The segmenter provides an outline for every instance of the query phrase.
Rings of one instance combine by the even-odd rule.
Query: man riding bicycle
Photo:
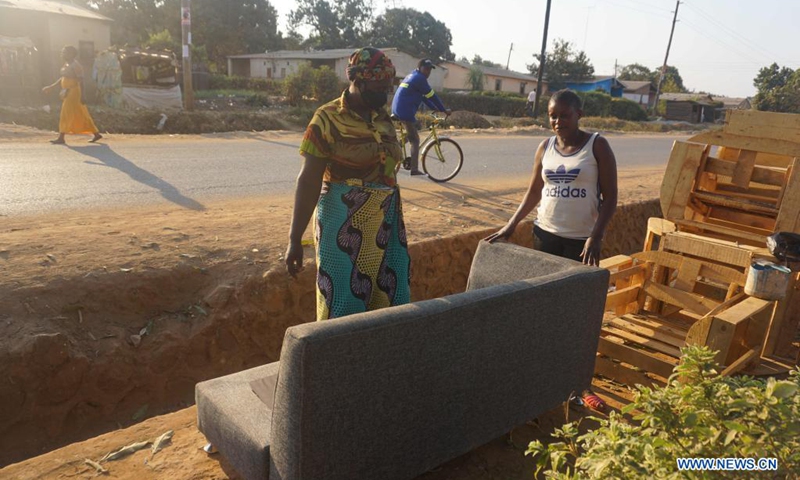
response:
[[[418,167],[420,139],[416,124],[416,113],[422,101],[431,109],[442,112],[449,116],[452,110],[446,108],[430,86],[427,80],[435,66],[430,59],[419,60],[417,69],[404,78],[395,94],[392,105],[392,115],[404,124],[407,132],[407,138],[410,144],[410,175],[425,175]]]

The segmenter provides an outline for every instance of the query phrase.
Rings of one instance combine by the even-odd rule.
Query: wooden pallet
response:
[[[612,291],[607,295],[606,310],[613,313],[605,317],[599,344],[595,372],[622,383],[663,384],[680,360],[680,348],[690,344],[705,345],[718,352],[716,361],[726,367],[725,374],[737,373],[759,358],[775,303],[748,296],[741,292],[745,279],[744,273],[735,268],[665,251],[647,251],[628,256],[618,256],[603,261],[601,267],[611,270],[610,284]]]
[[[693,137],[687,141],[674,143],[661,188],[661,206],[665,218],[675,223],[679,230],[756,246],[764,246],[766,237],[777,231],[800,232],[800,150],[800,116],[749,111],[731,111],[728,115],[723,131],[707,132]]]

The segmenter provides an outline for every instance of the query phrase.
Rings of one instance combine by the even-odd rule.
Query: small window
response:
[[[267,68],[266,73],[266,77],[268,78],[272,78],[272,70],[271,68]]]
[[[496,91],[500,91],[502,88],[502,80],[500,79],[496,79],[495,82],[495,89]]]
[[[286,68],[281,68],[281,78],[285,78],[286,76]]]

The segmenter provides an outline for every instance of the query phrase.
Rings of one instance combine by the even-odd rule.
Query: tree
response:
[[[450,50],[452,43],[452,36],[450,31],[444,23],[439,21],[427,12],[422,13],[414,9],[408,8],[393,8],[376,18],[372,25],[372,34],[367,43],[379,47],[396,47],[414,56],[428,58],[438,62],[444,60],[452,60],[456,57]]]
[[[682,78],[679,73],[677,67],[671,66],[667,66],[661,88],[661,92],[672,93],[688,93],[688,89],[684,85]],[[654,86],[658,85],[661,69],[662,68],[658,68],[653,71],[651,82]],[[665,89],[665,85],[668,89]]]
[[[372,20],[374,7],[372,0],[342,0],[332,2],[328,0],[296,0],[297,8],[291,12],[289,16],[292,30],[301,25],[306,25],[313,28],[313,32],[309,40],[312,46],[322,49],[337,48],[354,48],[361,45]]]
[[[652,81],[653,72],[647,67],[637,63],[633,63],[623,67],[618,77],[620,80],[639,81]]]
[[[473,65],[469,70],[467,77],[466,86],[468,86],[474,91],[482,91],[484,87],[485,81],[485,75],[482,68],[478,65]]]
[[[471,64],[476,65],[485,66],[495,68],[504,68],[501,64],[496,63],[489,60],[484,60],[479,54],[475,54],[473,58]]]
[[[268,49],[279,49],[283,43],[277,29],[277,12],[268,0],[227,0],[223,2],[216,0],[193,0],[192,5],[192,29],[195,45],[205,45],[211,62],[224,69],[227,65],[226,57],[230,55],[263,52]]]
[[[549,84],[550,90],[556,90],[566,87],[566,80],[573,80],[577,81],[591,79],[594,73],[594,69],[584,51],[575,52],[571,43],[561,39],[556,39],[551,52],[546,54],[544,70],[544,78]],[[542,59],[540,54],[533,54],[537,62],[527,66],[532,75],[537,76]]]
[[[267,49],[281,48],[283,41],[277,30],[277,12],[268,0],[195,0],[192,5],[192,18],[193,50],[205,48],[209,58],[198,58],[198,62],[208,60],[223,68],[227,65],[226,57],[233,54],[262,52]],[[180,17],[181,0],[84,0],[89,7],[114,20],[111,26],[112,43],[116,45],[149,45],[153,47],[175,49],[174,44],[180,45],[181,32]],[[180,48],[175,52],[180,55]]]
[[[800,113],[800,69],[794,71],[787,67],[779,67],[776,62],[767,67],[761,68],[754,81],[754,86],[759,90],[754,100],[755,105],[758,110],[792,113]]]

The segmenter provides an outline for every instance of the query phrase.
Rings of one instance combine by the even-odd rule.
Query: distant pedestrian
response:
[[[93,134],[93,138],[89,142],[94,143],[102,138],[84,102],[82,86],[84,75],[83,68],[77,60],[78,53],[76,48],[72,46],[65,46],[62,51],[62,58],[65,62],[60,71],[60,78],[51,85],[44,87],[42,91],[46,94],[55,89],[60,87],[59,96],[62,102],[59,125],[59,135],[57,139],[50,141],[54,144],[65,144],[65,134]]]
[[[534,89],[533,91],[529,92],[527,99],[526,108],[526,112],[529,116],[533,116],[533,114],[534,108],[533,108],[536,101],[536,90]]]
[[[443,112],[449,116],[452,110],[446,108],[430,86],[427,80],[435,67],[430,59],[423,59],[418,62],[418,68],[404,78],[395,94],[392,105],[392,115],[404,123],[410,145],[410,175],[425,175],[418,167],[420,138],[417,128],[416,113],[423,101],[432,110]]]

